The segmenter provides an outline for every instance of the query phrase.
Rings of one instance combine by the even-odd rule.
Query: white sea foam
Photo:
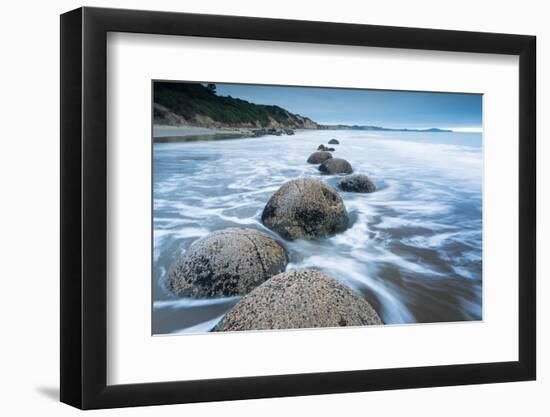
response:
[[[299,176],[312,176],[321,179],[337,189],[339,176],[320,176],[316,166],[305,162],[309,154],[335,136],[341,144],[335,146],[334,156],[346,159],[352,163],[355,172],[370,175],[378,190],[370,194],[340,192],[352,220],[352,226],[343,233],[321,240],[286,242],[292,261],[288,268],[303,267],[321,269],[352,288],[376,300],[385,323],[414,323],[425,309],[433,310],[434,322],[440,317],[462,319],[481,318],[481,216],[482,152],[480,136],[475,134],[332,131],[302,131],[290,136],[203,142],[190,142],[154,147],[154,282],[159,283],[173,261],[195,240],[213,231],[228,227],[252,227],[264,230],[260,217],[267,200],[284,182]],[[452,302],[429,305],[447,280],[454,285],[471,286],[471,291],[447,295]],[[208,321],[184,330],[202,331],[219,318],[219,310],[212,304],[212,315]],[[188,300],[169,308],[192,311]],[[154,303],[173,302],[157,291],[159,298]],[[435,292],[429,298],[424,295],[431,290],[431,281]],[[460,304],[464,311],[450,311]]]
[[[225,297],[221,298],[200,299],[188,298],[182,298],[170,300],[156,301],[153,304],[154,309],[165,309],[163,308],[177,309],[187,307],[211,306],[213,305],[226,304],[231,302],[238,301],[241,297]]]

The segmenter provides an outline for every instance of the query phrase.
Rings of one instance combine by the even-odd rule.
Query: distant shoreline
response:
[[[277,133],[270,132],[266,129],[242,128],[234,128],[230,127],[222,128],[214,128],[190,126],[185,126],[153,125],[153,143],[172,143],[202,141],[212,141],[236,139],[249,138],[256,138],[271,135],[286,135],[284,129],[271,129]],[[451,130],[435,129],[397,129],[383,128],[375,129],[345,128],[326,125],[319,129],[286,129],[287,130],[292,130],[291,135],[295,132],[308,131],[316,131],[320,132],[332,131],[336,132],[344,130],[348,131],[369,132],[390,132],[413,133],[479,133],[477,132],[456,132]]]
[[[170,125],[154,124],[153,131],[154,138],[169,136],[185,136],[205,134],[220,134],[233,133],[252,134],[260,130],[267,130],[268,128],[232,127],[207,127],[184,125]],[[378,126],[364,125],[347,125],[339,124],[337,125],[318,125],[318,129],[306,129],[309,130],[346,130],[369,131],[411,132],[428,133],[455,133],[452,129],[430,128],[419,129],[415,128],[390,128]],[[283,130],[286,128],[280,128],[276,130]],[[291,130],[303,130],[293,128]],[[174,134],[177,130],[178,134]]]

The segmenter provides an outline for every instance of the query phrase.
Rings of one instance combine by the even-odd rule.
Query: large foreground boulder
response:
[[[342,199],[334,189],[319,179],[308,177],[301,177],[283,184],[270,199],[264,208],[261,219],[264,225],[288,240],[301,239],[311,239],[335,234],[346,229],[348,225],[348,215]]]
[[[336,139],[332,139],[328,141],[328,144],[339,144],[339,141]]]
[[[343,159],[339,158],[332,158],[327,160],[320,165],[318,169],[323,174],[328,175],[341,174],[341,173],[345,174],[349,174],[353,172],[353,168],[349,162]]]
[[[379,316],[369,303],[357,294],[328,275],[320,271],[305,269],[287,271],[273,277],[244,297],[231,309],[213,331],[228,331],[307,328],[379,325],[383,324]]]
[[[341,190],[349,192],[368,193],[375,192],[376,188],[375,184],[372,182],[368,176],[361,174],[354,174],[356,175],[345,176],[338,184],[338,186]]]
[[[272,276],[284,271],[288,262],[288,258],[285,248],[279,243],[267,235],[254,229],[244,228],[228,228],[211,234],[194,242],[182,257],[175,262],[168,273],[164,286],[177,296],[204,297],[215,297],[241,295],[246,294]]]
[[[330,152],[326,151],[317,151],[313,153],[312,153],[307,160],[308,163],[313,164],[320,164],[329,159],[332,158],[332,154]]]

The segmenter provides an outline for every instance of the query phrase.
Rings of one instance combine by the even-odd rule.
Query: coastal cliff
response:
[[[217,96],[214,84],[155,82],[153,111],[154,125],[181,126],[189,126],[211,128],[293,129],[318,129],[320,125],[306,117],[292,113],[276,105],[266,105],[256,104],[240,99],[227,96]]]

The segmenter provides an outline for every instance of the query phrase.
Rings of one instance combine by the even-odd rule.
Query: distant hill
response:
[[[389,128],[377,126],[361,125],[344,125],[341,124],[337,125],[319,125],[318,129],[333,130],[353,130],[376,131],[388,131],[411,132],[451,132],[453,131],[448,129],[432,128],[423,129],[401,128]]]
[[[154,87],[154,123],[158,125],[181,126],[192,126],[214,128],[224,127],[239,128],[278,128],[301,129],[318,129],[319,125],[310,119],[290,112],[278,106],[254,104],[244,100],[227,96],[217,96],[214,84],[155,82]]]

